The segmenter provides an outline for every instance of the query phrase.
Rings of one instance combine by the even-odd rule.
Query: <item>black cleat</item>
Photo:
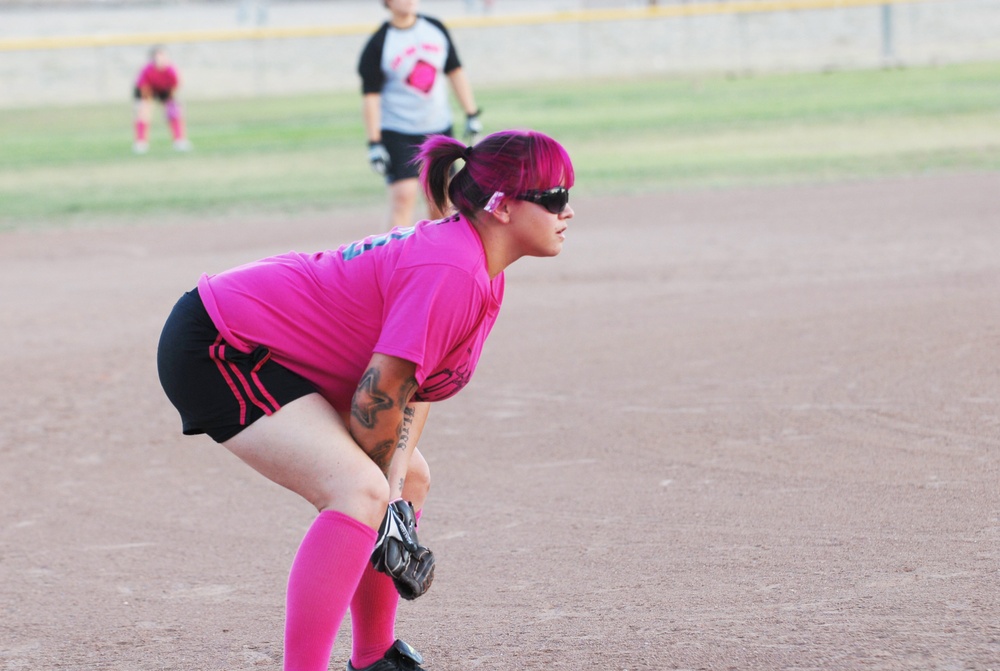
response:
[[[347,671],[426,671],[419,665],[424,662],[422,657],[416,650],[406,643],[397,639],[393,645],[386,653],[382,659],[362,669],[356,669],[349,660],[347,666]]]

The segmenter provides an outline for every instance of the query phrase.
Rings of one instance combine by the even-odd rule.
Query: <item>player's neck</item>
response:
[[[394,14],[390,20],[390,24],[395,28],[400,29],[407,29],[412,27],[417,21],[417,14],[408,14],[402,15]]]

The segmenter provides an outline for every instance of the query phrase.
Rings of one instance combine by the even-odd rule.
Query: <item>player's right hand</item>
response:
[[[369,142],[368,156],[371,167],[374,172],[380,175],[385,175],[390,165],[390,157],[384,145],[380,142]]]
[[[475,144],[479,136],[483,131],[483,125],[480,116],[482,110],[478,109],[473,113],[467,115],[465,130],[465,137],[466,141],[470,146]]]

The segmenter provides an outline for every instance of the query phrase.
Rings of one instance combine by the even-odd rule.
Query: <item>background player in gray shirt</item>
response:
[[[390,226],[410,226],[419,192],[418,168],[411,163],[424,139],[431,134],[452,134],[452,117],[445,78],[450,82],[459,103],[466,114],[465,138],[471,143],[482,129],[478,108],[448,31],[440,21],[417,13],[418,0],[384,0],[392,16],[371,37],[362,52],[358,67],[362,82],[364,120],[369,146],[369,159],[373,170],[385,177],[390,196]],[[444,216],[428,203],[428,214],[431,219]]]

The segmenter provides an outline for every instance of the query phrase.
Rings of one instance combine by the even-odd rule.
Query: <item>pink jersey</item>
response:
[[[504,274],[489,279],[484,248],[476,231],[466,219],[457,216],[445,220],[420,223],[345,245],[336,250],[311,253],[289,252],[201,278],[197,287],[207,310],[223,338],[245,353],[262,344],[270,349],[274,360],[311,381],[338,411],[348,412],[356,388],[374,353],[391,355],[416,363],[417,401],[438,401],[452,396],[467,384],[473,374],[484,343],[498,315],[504,292]]]
[[[178,84],[178,75],[174,67],[169,65],[163,69],[158,69],[154,63],[149,63],[143,69],[139,75],[135,85],[138,88],[148,86],[155,91],[164,92],[172,91]]]

